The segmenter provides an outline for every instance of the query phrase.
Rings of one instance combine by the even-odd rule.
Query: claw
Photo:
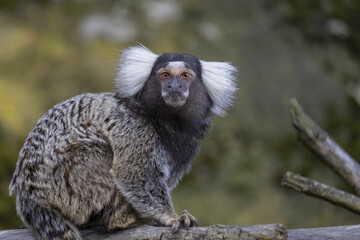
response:
[[[171,227],[171,234],[173,234],[177,232],[180,226],[180,220],[178,220],[174,222]]]
[[[188,230],[189,230],[190,226],[190,220],[187,224],[187,222],[184,222],[185,229]]]
[[[180,216],[180,217],[176,219],[176,218],[171,221],[171,232],[172,234],[176,233],[179,229],[180,227],[184,227],[187,231],[191,227],[197,227],[198,225],[196,218],[189,213],[188,212],[187,210],[184,210]]]
[[[180,227],[175,225],[171,227],[171,234],[175,234],[178,230],[179,228]]]
[[[198,224],[196,219],[192,220],[191,221],[190,227],[198,227]]]
[[[197,227],[198,225],[196,218],[190,214],[187,210],[184,210],[181,215],[180,218],[180,220],[183,226],[184,226],[188,231],[190,227]]]
[[[189,230],[190,224],[191,226],[191,221],[188,215],[184,214],[182,214],[180,218],[181,222],[184,226],[186,230]]]

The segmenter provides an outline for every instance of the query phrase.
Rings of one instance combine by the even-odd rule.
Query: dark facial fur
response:
[[[153,67],[150,75],[143,88],[138,94],[137,99],[157,116],[162,116],[175,117],[189,121],[201,118],[210,113],[211,101],[202,80],[201,69],[201,65],[198,59],[192,55],[164,53],[158,57]],[[169,73],[169,70],[179,71],[179,74],[175,76],[170,75],[169,79],[162,79],[160,75],[162,69]],[[180,98],[183,97],[182,102],[181,104],[172,104],[164,98],[164,93],[175,98],[174,102],[176,102],[176,97]],[[181,75],[183,72],[192,73],[190,79],[182,79]],[[182,72],[182,66],[179,70],[178,66],[183,64],[184,69]],[[188,96],[184,97],[186,91]]]

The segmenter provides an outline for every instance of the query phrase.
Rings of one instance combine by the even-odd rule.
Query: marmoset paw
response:
[[[171,233],[173,234],[177,232],[180,226],[180,217],[179,219],[175,219],[171,221]]]
[[[197,227],[198,225],[196,218],[192,215],[186,210],[184,210],[180,216],[179,221],[180,221],[180,225],[184,227],[188,230],[190,226],[191,227]]]
[[[180,227],[184,227],[187,231],[190,227],[197,227],[198,225],[196,218],[190,214],[187,210],[184,210],[178,219],[172,221],[171,224],[171,229],[172,233],[176,233]]]

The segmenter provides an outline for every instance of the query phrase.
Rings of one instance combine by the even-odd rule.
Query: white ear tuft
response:
[[[122,51],[122,54],[120,59],[117,73],[115,77],[115,85],[119,94],[124,97],[128,97],[132,96],[142,89],[146,81],[150,75],[151,71],[156,60],[158,56],[142,45],[130,47]]]
[[[202,66],[202,76],[204,83],[213,102],[213,106],[211,110],[213,114],[220,116],[224,116],[228,107],[230,107],[236,91],[237,90],[235,80],[236,79],[235,74],[238,70],[228,62],[214,62],[200,61]]]

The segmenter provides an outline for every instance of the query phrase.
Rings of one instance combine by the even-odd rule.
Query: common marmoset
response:
[[[39,239],[82,239],[77,228],[89,225],[103,225],[106,229],[125,228],[143,224],[158,224],[171,227],[174,232],[181,226],[186,228],[196,226],[196,219],[185,210],[179,217],[175,212],[171,200],[171,192],[189,169],[198,148],[198,142],[204,135],[211,124],[211,115],[223,115],[232,102],[236,89],[234,73],[237,69],[227,62],[214,62],[200,61],[193,55],[173,53],[155,54],[143,46],[136,46],[123,50],[115,80],[117,91],[110,93],[88,93],[73,97],[56,105],[40,118],[28,136],[21,150],[13,177],[9,187],[10,194],[17,193],[16,204],[17,212],[24,224],[31,229]]]

